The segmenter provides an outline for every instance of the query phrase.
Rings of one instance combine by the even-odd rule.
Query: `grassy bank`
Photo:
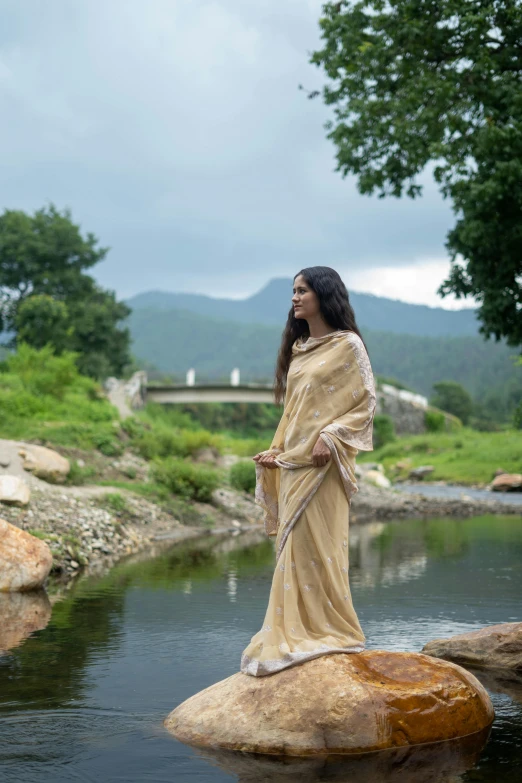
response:
[[[462,427],[457,433],[434,433],[400,438],[368,454],[358,457],[361,462],[378,461],[384,465],[387,475],[393,479],[407,479],[410,469],[430,464],[436,469],[429,477],[431,481],[441,480],[462,484],[489,484],[498,468],[510,473],[522,473],[522,436],[520,431],[511,430],[499,432],[480,432]]]

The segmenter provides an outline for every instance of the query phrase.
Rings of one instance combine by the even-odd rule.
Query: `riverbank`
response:
[[[45,541],[50,546],[53,556],[53,576],[66,581],[83,572],[96,573],[105,571],[124,558],[155,548],[196,537],[219,533],[231,535],[250,529],[262,529],[262,515],[251,494],[223,486],[214,491],[211,503],[185,502],[182,507],[187,524],[175,514],[176,505],[172,507],[137,494],[135,485],[118,481],[116,486],[84,485],[80,486],[52,485],[23,470],[20,465],[11,464],[10,471],[23,474],[32,492],[29,506],[19,507],[0,504],[0,517]],[[488,501],[474,499],[464,494],[457,498],[429,497],[376,487],[365,482],[363,477],[359,482],[359,491],[352,499],[351,524],[397,519],[441,517],[463,518],[485,514],[520,515],[521,510],[495,495]],[[137,469],[145,470],[147,464],[137,465],[134,455],[124,455],[110,464],[114,475],[133,458]],[[5,454],[6,444],[14,442],[1,441]]]

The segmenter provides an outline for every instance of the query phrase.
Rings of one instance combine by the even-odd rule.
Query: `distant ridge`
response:
[[[199,294],[152,291],[141,293],[127,300],[127,304],[134,310],[183,310],[208,318],[251,324],[277,325],[282,330],[290,307],[292,280],[288,278],[277,278],[269,281],[266,286],[253,295],[243,300],[221,299]],[[478,326],[475,311],[471,309],[454,311],[413,304],[363,293],[351,292],[350,297],[359,324],[362,328],[391,333],[433,337],[442,336],[474,336],[478,334]]]

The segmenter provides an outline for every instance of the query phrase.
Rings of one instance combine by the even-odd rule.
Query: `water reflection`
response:
[[[289,783],[297,780],[301,783],[324,783],[332,781],[339,783],[432,783],[453,783],[457,778],[475,765],[487,741],[490,728],[480,733],[456,740],[440,743],[365,754],[357,756],[331,756],[327,758],[300,758],[260,756],[230,752],[199,750],[198,754],[235,777],[241,783]]]
[[[24,593],[0,593],[0,654],[18,646],[35,632],[44,629],[51,618],[52,608],[46,593],[42,590]]]
[[[274,544],[259,534],[255,536],[209,537],[171,547],[159,546],[153,558],[141,555],[121,564],[104,577],[82,578],[55,603],[47,626],[34,635],[29,620],[14,649],[0,657],[0,765],[5,781],[49,783],[102,780],[132,783],[169,783],[173,782],[220,783],[240,779],[246,783],[336,780],[390,781],[439,783],[449,777],[491,783],[513,783],[512,770],[522,766],[522,685],[479,677],[491,692],[497,715],[487,747],[471,773],[463,772],[474,753],[438,757],[435,747],[371,759],[343,759],[343,763],[318,761],[299,767],[294,760],[274,768],[272,759],[220,757],[215,767],[162,732],[162,720],[179,702],[237,671],[241,651],[263,620],[274,566]],[[467,520],[408,521],[353,525],[350,532],[350,571],[355,605],[371,646],[395,650],[419,651],[427,641],[498,622],[520,620],[520,597],[522,590],[522,524],[514,518],[486,517]],[[6,634],[8,620],[25,614],[9,606],[12,596],[0,596],[0,630]]]

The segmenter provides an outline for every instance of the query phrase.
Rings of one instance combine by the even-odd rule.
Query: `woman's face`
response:
[[[306,282],[302,275],[298,275],[294,281],[292,301],[295,318],[308,320],[319,315],[320,311],[319,299],[315,293]]]

